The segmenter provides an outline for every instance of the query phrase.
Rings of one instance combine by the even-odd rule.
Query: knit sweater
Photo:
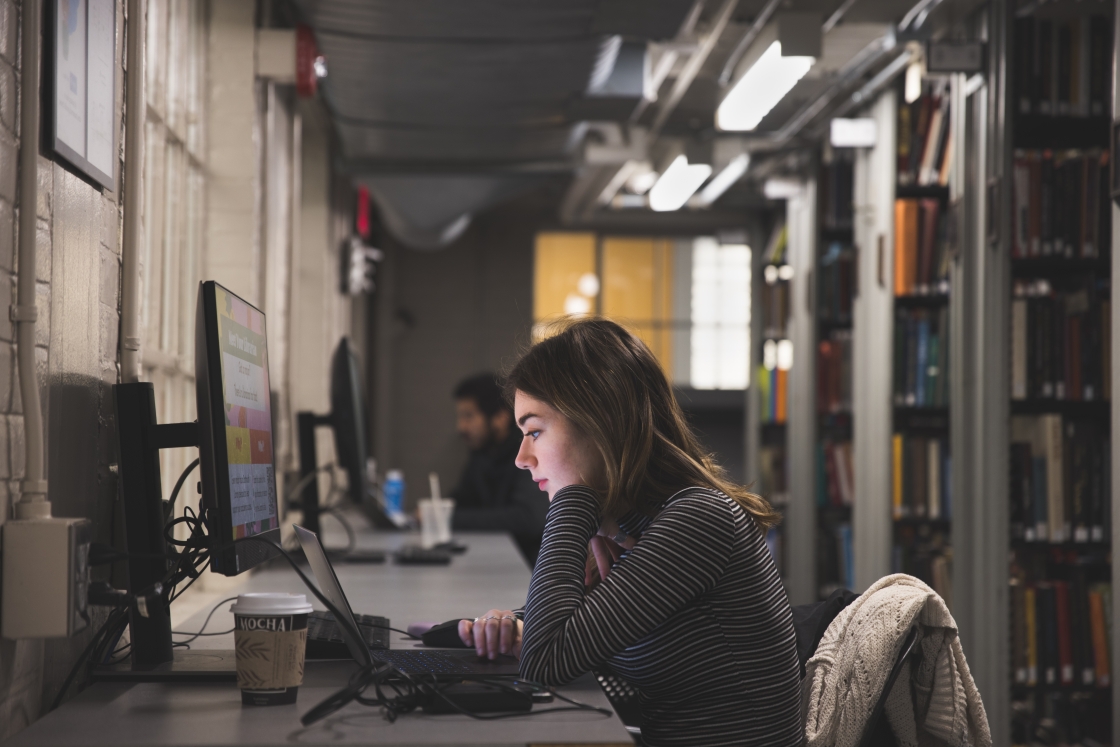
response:
[[[640,692],[643,740],[652,747],[722,745],[765,745],[799,747],[803,735],[799,698],[799,670],[791,610],[771,555],[754,520],[731,498],[706,488],[690,488],[673,495],[644,527],[636,546],[617,562],[605,580],[589,591],[583,586],[588,543],[600,525],[599,502],[591,489],[576,485],[558,491],[551,505],[525,608],[521,672],[524,678],[559,685],[606,662]]]
[[[906,661],[884,707],[888,722],[900,747],[934,743],[955,747],[991,747],[992,741],[984,706],[966,663],[955,622],[943,600],[922,581],[902,573],[882,578],[841,612],[831,624],[807,665],[803,689],[803,708],[806,714],[806,747],[854,747],[859,744],[872,712],[910,628],[916,624],[920,633],[915,647],[920,663],[914,668]]]

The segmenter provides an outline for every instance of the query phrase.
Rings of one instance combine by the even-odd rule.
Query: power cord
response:
[[[173,635],[187,635],[191,637],[183,641],[176,642],[176,645],[186,645],[189,649],[189,643],[203,636],[219,636],[228,634],[234,632],[233,628],[227,631],[208,633],[205,632],[207,626],[214,613],[223,605],[229,602],[237,601],[237,596],[221,600],[211,609],[200,628],[198,632],[194,633],[179,631],[172,631]]]

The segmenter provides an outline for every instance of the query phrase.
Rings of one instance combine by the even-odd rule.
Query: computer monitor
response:
[[[363,506],[369,501],[370,490],[366,473],[367,445],[359,364],[348,339],[344,337],[339,343],[332,358],[330,391],[331,411],[330,418],[333,432],[338,463],[346,471],[348,478],[348,491],[351,499],[356,505]]]
[[[368,452],[359,364],[349,340],[344,337],[340,341],[332,357],[330,391],[331,411],[325,415],[307,411],[297,413],[297,425],[301,488],[292,505],[303,512],[302,524],[310,531],[321,531],[319,489],[313,475],[319,467],[315,437],[315,428],[328,425],[333,431],[338,464],[347,472],[348,493],[354,505],[360,507],[377,527],[389,529],[403,528],[408,522],[403,516],[390,516],[383,508],[370,486],[366,470]]]
[[[272,439],[272,422],[267,349],[266,322],[264,313],[212,280],[200,284],[196,315],[196,386],[201,483],[203,500],[209,522],[211,570],[226,575],[236,575],[275,555],[275,550],[262,542],[234,542],[245,537],[258,536],[279,544],[280,534]]]

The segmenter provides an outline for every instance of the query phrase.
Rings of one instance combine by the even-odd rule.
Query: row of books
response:
[[[947,185],[952,158],[952,137],[950,125],[950,89],[947,81],[930,79],[924,82],[922,94],[912,103],[900,103],[898,110],[897,145],[897,176],[899,185]]]
[[[817,401],[819,413],[851,412],[852,378],[852,331],[847,329],[831,330],[828,338],[821,340],[818,346],[818,382]]]
[[[1014,286],[1011,308],[1011,396],[1013,400],[1036,399],[1053,399],[1083,401],[1108,400],[1111,396],[1111,316],[1107,280],[1088,279],[1078,288],[1055,291],[1048,281],[1017,281]]]
[[[826,229],[837,230],[852,229],[853,203],[853,173],[854,159],[851,151],[835,150],[832,154],[832,161],[824,166],[819,184],[819,196],[822,224]]]
[[[1099,747],[1112,744],[1112,714],[1107,693],[1103,691],[1073,691],[1032,689],[1025,693],[1013,693],[1011,741],[1011,745],[1037,745]]]
[[[856,564],[852,544],[851,524],[847,522],[822,521],[819,528],[820,543],[816,560],[816,572],[818,576],[820,596],[826,599],[835,589],[856,589]]]
[[[1053,19],[1028,15],[1016,19],[1014,26],[1015,39],[1012,77],[1015,82],[1015,101],[1019,114],[1061,116],[1103,116],[1111,113],[1112,18],[1102,15],[1084,15],[1063,19]]]
[[[818,442],[817,455],[818,466],[817,473],[817,506],[849,507],[852,505],[854,493],[854,478],[851,441],[834,442],[828,438]]]
[[[947,438],[896,432],[892,437],[892,513],[894,519],[919,518],[948,521],[951,517],[952,498],[951,493],[951,459]]]
[[[936,309],[920,308],[916,309],[896,308],[894,354],[893,389],[894,401],[897,406],[916,407],[946,407],[949,401],[949,318],[947,305]]]
[[[788,320],[790,315],[790,305],[792,289],[791,284],[785,281],[780,281],[773,283],[763,283],[760,287],[760,306],[763,322],[763,336],[770,338],[784,338],[788,336],[787,331]]]
[[[1071,580],[1050,580],[1028,583],[1013,578],[1011,590],[1012,620],[1012,659],[1015,683],[1021,685],[1075,685],[1108,688],[1111,684],[1111,646],[1113,627],[1111,600],[1111,585],[1107,583],[1087,584],[1083,574],[1074,573]]]
[[[1070,419],[1054,413],[1034,416],[1012,416],[1011,421],[1011,472],[1009,485],[1012,537],[1031,542],[1105,542],[1110,536],[1110,457],[1108,432],[1094,422]]]
[[[906,525],[902,525],[895,528],[895,540],[892,550],[892,573],[906,573],[924,581],[942,597],[950,608],[952,608],[952,551],[947,533],[939,530],[927,531],[923,528]]]
[[[789,371],[777,368],[769,369],[761,365],[757,372],[758,389],[760,400],[760,423],[786,423],[788,418],[788,397]]]
[[[1015,150],[1013,165],[1013,213],[1012,258],[1042,257],[1093,258],[1107,255],[1110,244],[1109,156],[1107,151],[1099,149],[1058,151],[1046,150]]]
[[[854,250],[849,246],[839,242],[831,242],[821,257],[818,266],[819,297],[818,316],[824,322],[836,324],[846,324],[851,322],[852,302],[854,291]]]
[[[948,279],[951,260],[950,221],[939,200],[931,198],[902,198],[895,201],[894,290],[896,296],[940,294],[948,293]]]
[[[759,482],[757,486],[757,491],[772,503],[778,503],[788,490],[788,475],[786,467],[786,449],[783,443],[782,445],[764,445],[759,448]]]

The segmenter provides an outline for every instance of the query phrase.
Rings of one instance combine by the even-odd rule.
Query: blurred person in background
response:
[[[462,380],[453,391],[457,431],[468,447],[470,456],[458,483],[450,495],[456,502],[452,522],[452,530],[509,532],[531,567],[535,563],[540,547],[548,504],[548,496],[537,487],[529,473],[516,467],[515,461],[523,436],[514,424],[513,411],[503,397],[501,383],[494,373],[482,373]]]

